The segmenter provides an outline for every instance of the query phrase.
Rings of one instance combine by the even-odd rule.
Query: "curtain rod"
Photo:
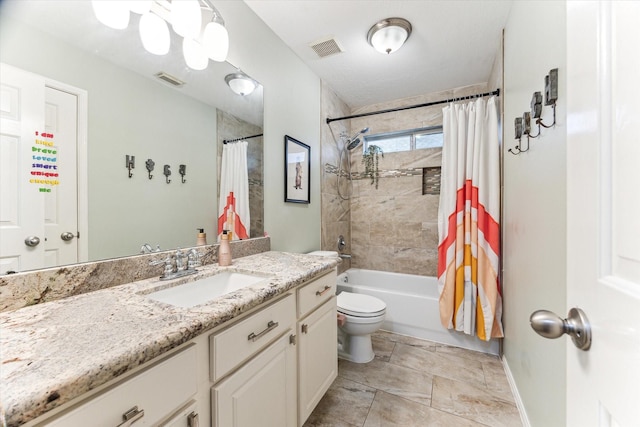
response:
[[[223,140],[223,144],[225,144],[239,141],[263,136],[263,134],[257,134],[255,135],[244,137],[228,140]]]
[[[349,119],[362,117],[380,114],[400,111],[436,105],[441,104],[454,102],[462,100],[477,98],[494,95],[499,97],[500,93],[500,89],[496,89],[495,91],[472,95],[458,97],[444,100],[431,102],[403,107],[364,113],[342,117],[336,118],[327,118],[326,123],[328,124],[334,121],[344,120]]]

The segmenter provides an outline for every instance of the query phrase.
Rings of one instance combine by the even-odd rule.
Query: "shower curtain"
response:
[[[249,233],[250,218],[249,199],[247,153],[248,141],[240,141],[233,143],[228,143],[223,146],[220,189],[218,227],[218,239],[224,230],[231,231],[231,240],[242,239],[249,239]]]
[[[476,336],[486,341],[492,338],[503,337],[502,317],[502,299],[499,280],[500,228],[500,178],[497,110],[495,96],[485,100],[481,98],[467,104],[450,104],[443,109],[443,128],[444,142],[442,154],[441,187],[438,220],[439,237],[438,254],[438,275],[440,295],[440,318],[444,327]]]

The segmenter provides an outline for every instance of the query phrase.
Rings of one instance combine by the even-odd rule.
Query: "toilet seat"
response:
[[[381,300],[373,296],[362,294],[358,294],[344,291],[337,295],[337,311],[343,314],[350,316],[364,318],[377,317],[385,314],[386,304]]]

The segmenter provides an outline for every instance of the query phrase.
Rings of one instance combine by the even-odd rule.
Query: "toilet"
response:
[[[338,354],[340,358],[356,363],[369,363],[375,356],[372,348],[371,335],[381,327],[385,318],[386,305],[383,301],[373,296],[343,291],[337,296],[337,314],[345,317],[344,325],[338,327]]]
[[[338,325],[338,357],[356,363],[369,363],[375,356],[372,348],[371,335],[383,325],[386,309],[386,304],[378,298],[368,295],[343,291],[337,295],[337,315],[345,320]],[[315,251],[308,254],[326,257],[335,257],[339,256],[338,252],[332,251]]]

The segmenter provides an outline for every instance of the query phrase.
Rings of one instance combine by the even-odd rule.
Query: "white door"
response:
[[[44,193],[44,198],[45,248],[44,267],[69,264],[78,262],[78,227],[77,178],[76,174],[77,166],[77,128],[78,106],[77,96],[54,88],[45,87],[45,131],[51,138],[56,155],[56,163],[60,184],[49,187],[52,191]]]
[[[568,339],[567,364],[567,425],[583,427],[596,426],[640,426],[640,133],[640,85],[637,77],[640,72],[640,1],[567,1],[567,161],[568,171],[567,192],[568,266],[567,307],[581,307],[591,322],[593,342],[589,351],[578,350]]]
[[[78,231],[77,220],[76,148],[77,140],[77,99],[73,95],[46,87],[46,78],[0,63],[1,92],[0,106],[0,275],[12,271],[23,271],[55,265],[74,263],[78,261],[78,252],[75,238],[66,241],[61,238],[63,232],[70,232],[75,237]]]

